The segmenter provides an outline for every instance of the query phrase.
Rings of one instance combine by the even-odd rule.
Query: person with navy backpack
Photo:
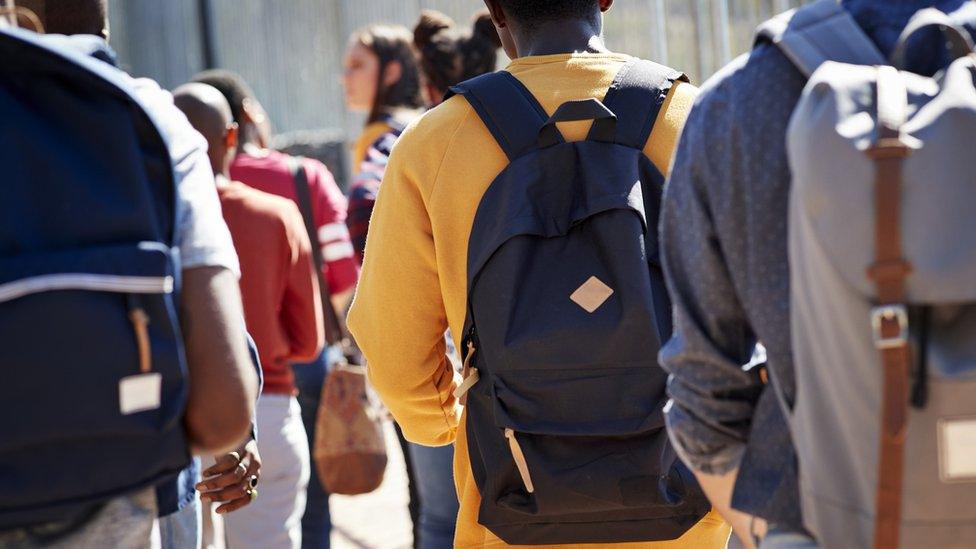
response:
[[[613,0],[487,0],[487,4],[512,63],[505,71],[485,75],[454,87],[450,97],[408,127],[393,149],[370,224],[361,279],[348,322],[366,357],[371,381],[411,441],[434,447],[456,443],[455,479],[461,503],[454,545],[461,548],[519,545],[563,546],[620,543],[622,547],[725,547],[730,528],[717,516],[667,440],[663,419],[666,375],[657,362],[658,347],[670,334],[670,306],[660,265],[656,227],[662,188],[675,142],[696,91],[678,71],[607,50],[601,38],[602,16]],[[455,372],[446,356],[445,330],[449,328],[464,356],[463,375]]]
[[[0,393],[0,530],[0,546],[148,547],[160,508],[154,487],[176,485],[193,452],[219,453],[238,447],[250,433],[258,382],[248,349],[237,282],[237,257],[221,215],[204,142],[175,107],[171,96],[152,81],[133,79],[113,66],[114,56],[105,41],[107,26],[105,1],[65,0],[45,5],[30,1],[35,27],[48,22],[87,36],[43,36],[20,29],[0,29],[0,112],[3,118],[4,199],[0,205],[0,363],[6,380]]]
[[[953,232],[925,241],[923,226],[934,232],[971,223],[971,211],[953,207],[952,192],[971,186],[972,165],[966,166],[972,104],[971,58],[953,65],[955,78],[943,80],[949,60],[945,39],[931,28],[918,35],[910,21],[922,8],[938,7],[945,21],[974,28],[976,6],[963,0],[817,0],[762,25],[754,48],[706,83],[685,127],[665,195],[662,230],[665,268],[675,308],[675,334],[662,351],[662,362],[671,374],[668,428],[681,457],[696,473],[713,502],[732,521],[746,546],[779,547],[898,547],[899,513],[904,509],[903,547],[972,547],[972,504],[951,493],[972,495],[973,466],[944,466],[950,475],[939,479],[934,415],[966,409],[963,384],[945,374],[946,367],[972,379],[972,354],[961,339],[948,336],[953,320],[944,298],[972,299],[966,243]],[[909,299],[914,306],[934,301],[943,318],[934,320],[929,357],[913,340],[926,322],[901,316]],[[890,354],[905,358],[909,333],[920,358],[918,371],[888,379]],[[972,423],[947,421],[945,435],[972,439]],[[902,257],[898,227],[904,227],[908,252],[926,250],[925,254]],[[971,464],[972,446],[957,442],[954,454]],[[881,387],[889,410],[882,436]],[[907,443],[904,418],[909,415],[909,384],[913,403]],[[953,54],[971,57],[955,38]],[[896,178],[905,163],[905,186]],[[916,260],[914,275],[903,259]],[[927,150],[906,160],[917,146]],[[911,45],[895,56],[899,42]]]

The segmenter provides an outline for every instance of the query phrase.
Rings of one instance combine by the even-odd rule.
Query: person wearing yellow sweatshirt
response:
[[[454,393],[461,379],[446,359],[443,333],[448,327],[454,335],[463,333],[467,304],[467,257],[469,237],[480,200],[494,179],[507,167],[508,158],[464,97],[453,97],[411,124],[394,147],[371,222],[361,280],[347,323],[367,358],[371,382],[401,426],[407,439],[432,446],[455,444],[455,478],[460,501],[455,548],[506,547],[505,543],[477,521],[481,497],[469,461],[463,408]],[[505,69],[526,86],[550,116],[565,101],[604,97],[618,71],[632,57],[608,51],[601,40],[602,13],[610,8],[613,0],[486,0],[508,55],[515,60]],[[678,82],[669,92],[643,152],[662,174],[667,174],[679,133],[698,91],[692,85]],[[710,512],[676,541],[613,544],[613,548],[725,548],[731,529],[717,513]],[[559,123],[559,128],[567,141],[584,140],[591,122]]]

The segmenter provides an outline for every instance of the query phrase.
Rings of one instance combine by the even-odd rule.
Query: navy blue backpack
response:
[[[485,75],[453,88],[468,100],[511,161],[485,193],[475,217],[468,253],[468,312],[465,328],[465,380],[457,393],[466,401],[466,424],[471,464],[482,498],[478,521],[510,544],[564,544],[667,540],[679,538],[711,509],[690,471],[678,460],[665,432],[666,374],[657,361],[659,348],[672,334],[671,309],[661,267],[657,229],[664,178],[642,151],[669,90],[684,75],[650,62],[633,60],[622,68],[603,102],[593,99],[564,103],[550,118],[527,89],[508,71]],[[566,143],[556,126],[561,121],[595,120],[586,141]]]
[[[0,339],[0,530],[70,518],[85,508],[118,495],[171,480],[190,462],[182,421],[187,395],[185,360],[177,316],[178,258],[173,247],[175,216],[174,172],[164,136],[133,94],[131,81],[115,68],[91,57],[51,46],[48,40],[20,30],[1,30],[0,39]]]

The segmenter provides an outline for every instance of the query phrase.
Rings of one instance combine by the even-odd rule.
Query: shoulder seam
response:
[[[422,193],[425,204],[429,203],[430,199],[438,185],[441,172],[447,156],[453,145],[456,137],[461,128],[468,120],[474,110],[468,102],[462,98],[461,101],[464,101],[465,107],[465,115],[461,117],[456,126],[452,131],[448,143],[440,160],[431,185],[430,190],[426,193]]]

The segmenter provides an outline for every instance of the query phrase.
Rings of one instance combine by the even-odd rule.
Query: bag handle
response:
[[[616,133],[616,115],[596,98],[564,102],[544,124],[539,133],[539,147],[544,148],[564,142],[564,138],[556,126],[557,123],[564,122],[594,120],[594,127],[589,136],[596,141],[613,143]]]
[[[954,60],[973,53],[973,42],[968,32],[963,28],[955,24],[949,16],[935,8],[926,8],[916,13],[909,22],[899,38],[895,49],[891,57],[891,62],[893,66],[903,69],[905,65],[909,41],[919,32],[930,27],[938,27],[946,41],[946,45]]]

